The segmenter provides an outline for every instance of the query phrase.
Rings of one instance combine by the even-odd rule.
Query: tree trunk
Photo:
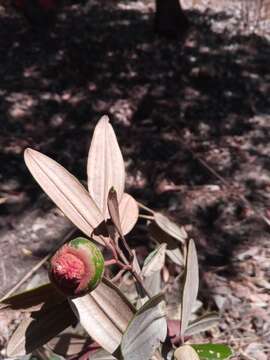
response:
[[[179,0],[155,0],[156,2],[155,26],[155,30],[158,34],[170,37],[184,37],[189,27],[189,22],[182,8]]]

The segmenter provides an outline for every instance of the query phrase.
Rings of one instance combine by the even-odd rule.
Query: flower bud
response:
[[[104,259],[102,253],[96,245],[90,241],[81,237],[79,237],[72,240],[68,243],[62,246],[54,255],[51,259],[49,274],[51,282],[55,285],[58,290],[68,296],[81,296],[95,289],[101,280],[103,275],[104,267]]]

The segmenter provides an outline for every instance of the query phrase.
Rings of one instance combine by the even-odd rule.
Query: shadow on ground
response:
[[[39,150],[53,157],[81,179],[85,180],[85,166],[91,131],[99,117],[106,113],[110,115],[126,160],[128,172],[127,182],[128,190],[140,200],[155,208],[168,209],[181,223],[193,225],[193,230],[206,260],[205,266],[229,266],[236,246],[258,235],[267,236],[261,223],[254,219],[236,193],[246,195],[261,212],[269,208],[270,200],[266,193],[269,188],[269,96],[270,82],[269,63],[270,47],[267,41],[258,37],[231,36],[228,32],[219,34],[212,31],[211,22],[218,22],[223,15],[205,15],[195,12],[189,14],[194,25],[184,44],[156,38],[152,31],[152,13],[130,8],[125,1],[117,6],[95,4],[86,12],[80,4],[67,4],[61,13],[55,27],[46,32],[30,29],[21,17],[7,15],[1,20],[0,59],[1,128],[0,171],[0,194],[8,200],[0,206],[1,224],[7,229],[13,226],[17,215],[28,210],[42,193],[25,168],[22,158],[24,149],[29,146]],[[207,162],[235,188],[227,189],[196,160],[183,144]]]

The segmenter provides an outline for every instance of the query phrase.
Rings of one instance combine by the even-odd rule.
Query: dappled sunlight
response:
[[[232,31],[223,26],[232,19],[229,13],[208,11],[206,15],[197,9],[187,12],[192,25],[184,42],[159,38],[153,31],[154,1],[121,1],[116,3],[91,1],[89,5],[68,1],[60,11],[56,23],[45,31],[31,28],[19,14],[5,13],[1,23],[0,56],[1,60],[0,73],[1,119],[0,144],[0,224],[5,234],[18,228],[12,214],[19,212],[22,217],[34,207],[33,214],[38,203],[44,204],[40,218],[51,209],[28,174],[22,159],[24,148],[31,147],[54,158],[85,183],[85,162],[93,128],[101,115],[108,114],[114,127],[124,156],[127,173],[126,182],[127,191],[140,201],[156,209],[167,210],[182,224],[186,225],[197,242],[203,268],[209,271],[205,292],[209,292],[211,276],[227,276],[235,282],[239,277],[239,267],[233,256],[245,246],[251,246],[255,238],[263,247],[269,239],[268,231],[260,215],[270,216],[269,177],[269,154],[270,78],[269,65],[270,45],[266,38],[255,35],[243,35],[237,26]],[[25,258],[20,249],[29,248],[37,258],[51,250],[53,241],[49,240],[42,246],[38,242],[47,227],[43,224],[43,229],[28,242],[23,236],[13,261],[23,263]],[[144,246],[144,228],[140,226],[138,233],[130,235],[130,243]],[[57,218],[54,213],[49,220],[49,229]],[[24,267],[28,268],[35,262],[28,258]],[[62,217],[59,226],[67,226]],[[245,199],[255,208],[250,209]],[[15,236],[11,242],[15,248]]]

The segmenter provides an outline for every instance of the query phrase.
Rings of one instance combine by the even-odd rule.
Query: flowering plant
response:
[[[56,339],[65,343],[66,356],[74,354],[71,350],[72,339],[60,334],[63,330],[79,321],[91,339],[92,345],[85,350],[86,340],[82,342],[81,348],[76,347],[75,354],[87,351],[90,359],[125,359],[140,360],[157,359],[199,360],[229,359],[231,351],[226,345],[205,344],[184,345],[188,338],[200,331],[204,331],[218,323],[218,315],[208,314],[191,322],[191,317],[197,297],[199,285],[199,274],[196,248],[193,240],[188,238],[185,230],[165,216],[137,203],[133,197],[124,192],[125,178],[125,168],[123,158],[114,131],[105,115],[98,123],[95,129],[89,152],[87,168],[88,180],[88,192],[79,181],[59,164],[45,155],[31,149],[25,150],[25,161],[28,168],[38,183],[61,210],[87,238],[76,238],[65,244],[53,255],[50,262],[49,275],[51,282],[33,290],[5,299],[0,305],[0,311],[4,309],[19,309],[28,315],[20,324],[9,341],[7,352],[9,356],[22,356],[33,351],[46,343],[57,353]],[[181,309],[178,314],[177,331],[171,332],[171,325],[176,322],[166,317],[166,309],[165,298],[161,288],[161,272],[166,258],[184,271],[181,279],[182,285],[179,298]],[[126,236],[134,228],[139,216],[139,207],[148,215],[140,215],[148,220],[151,238],[155,239],[156,248],[148,255],[141,268],[135,250],[130,248]],[[137,297],[131,302],[114,282],[123,276],[128,271],[136,284]],[[118,273],[115,278],[104,277],[104,267],[118,266]],[[110,258],[104,261],[102,253],[105,248],[111,254]]]

